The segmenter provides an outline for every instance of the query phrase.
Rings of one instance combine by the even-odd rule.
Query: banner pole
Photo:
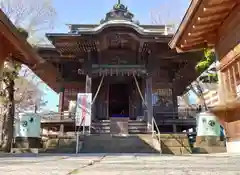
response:
[[[76,138],[77,136],[76,141],[76,154],[78,154],[79,146],[79,131],[77,129]]]

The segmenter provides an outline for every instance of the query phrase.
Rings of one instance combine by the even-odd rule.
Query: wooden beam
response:
[[[225,3],[228,2],[233,1],[231,0],[207,0],[209,1],[204,1],[204,4],[208,6],[220,5]]]
[[[194,31],[199,31],[211,28],[211,29],[217,27],[215,26],[219,26],[222,22],[217,20],[218,21],[215,21],[209,24],[210,23],[205,23],[201,24],[203,23],[195,25],[194,29],[196,30]]]
[[[222,21],[230,12],[230,10],[228,9],[224,9],[221,11],[217,11],[209,12],[209,13],[204,11],[201,16],[198,17],[198,22],[200,25],[201,21],[205,22],[203,21],[209,21],[207,22],[211,23],[211,21],[215,21],[217,20]]]
[[[28,43],[20,34],[17,30],[15,26],[9,21],[1,21],[0,19],[1,34],[5,36],[9,42],[10,45],[12,45],[12,47],[8,49],[15,50],[17,50],[23,54],[25,56],[23,57],[25,62],[28,61],[32,63],[40,62],[43,61],[41,57],[38,56],[34,50]]]
[[[8,50],[9,46],[7,42],[6,41],[5,37],[0,33],[0,42],[1,40],[0,45],[0,61],[4,61],[6,57],[7,57],[9,53]]]
[[[219,1],[215,3],[210,3],[212,2],[208,1],[205,2],[206,6],[206,10],[204,11],[219,11],[223,9],[231,9],[236,3],[236,1],[228,0],[224,0],[226,1],[221,2],[221,0],[219,0]]]
[[[210,35],[210,36],[215,35],[216,37],[216,28],[212,28],[214,27],[210,28],[209,28],[205,30],[199,31],[195,31],[189,35],[188,39],[189,38],[194,38],[202,36],[205,36],[206,37]],[[205,39],[207,38],[203,38],[203,40]]]
[[[181,42],[182,44],[187,40],[192,37],[198,37],[202,36],[206,37],[210,34],[211,35],[215,34],[216,36],[216,29],[221,23],[229,13],[229,9],[227,10],[225,10],[213,13],[214,14],[210,14],[200,13],[203,14],[195,18],[195,21],[190,24],[187,30],[189,32],[185,32],[185,35],[181,38],[184,38],[184,42],[183,39]],[[216,39],[213,39],[213,43],[212,41],[211,44],[216,44]],[[203,9],[207,7],[201,6],[203,7],[199,7],[199,9]],[[206,39],[204,37],[202,43],[204,40],[208,40],[210,39]],[[198,44],[197,42],[196,44]]]

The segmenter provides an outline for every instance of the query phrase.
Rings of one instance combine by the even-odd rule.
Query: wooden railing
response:
[[[56,120],[60,120],[62,119],[71,121],[72,119],[72,121],[75,120],[75,113],[67,112],[56,112],[52,113],[46,113],[48,114],[44,113],[39,113],[39,115],[40,115],[42,119],[40,120],[49,120],[53,121]]]

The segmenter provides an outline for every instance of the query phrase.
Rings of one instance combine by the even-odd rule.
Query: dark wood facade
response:
[[[109,119],[111,111],[111,106],[115,101],[120,101],[116,106],[124,106],[124,110],[128,113],[130,119],[136,119],[136,117],[144,115],[144,106],[133,77],[136,76],[142,93],[145,98],[152,105],[154,115],[163,112],[177,112],[177,96],[181,95],[189,84],[197,77],[195,70],[195,64],[203,57],[202,52],[188,53],[177,53],[169,48],[168,44],[173,35],[166,32],[166,26],[161,25],[155,26],[145,25],[141,25],[133,21],[131,15],[127,16],[128,10],[124,6],[125,13],[113,18],[114,14],[109,18],[109,12],[100,24],[88,25],[69,25],[70,29],[69,33],[51,33],[46,35],[55,47],[39,47],[38,52],[44,59],[55,67],[61,75],[56,82],[61,84],[61,89],[56,91],[61,93],[60,112],[68,109],[69,100],[76,100],[77,92],[86,92],[86,77],[91,78],[91,85],[90,90],[94,95],[100,82],[102,76],[105,75],[101,89],[94,106],[94,114],[93,119]],[[159,98],[155,104],[152,98],[153,94],[158,94]],[[119,9],[115,9],[111,12],[117,13]],[[115,83],[122,89],[116,88]],[[150,88],[150,92],[145,90]]]

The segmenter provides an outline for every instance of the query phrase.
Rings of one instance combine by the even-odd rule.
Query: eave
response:
[[[32,47],[26,40],[26,39],[21,36],[17,29],[8,18],[0,8],[0,28],[1,33],[3,36],[8,42],[8,43],[14,47],[14,49],[12,48],[14,51],[15,49],[19,52],[24,56],[20,58],[22,59],[21,61],[25,63],[28,62],[35,64],[39,62],[44,62],[44,60],[39,56],[38,55]]]
[[[232,0],[210,0],[206,1],[202,0],[193,0],[190,5],[177,31],[172,39],[169,44],[170,48],[176,48],[178,52],[182,52],[199,50],[206,47],[215,47],[221,36],[220,29],[224,24],[225,20],[231,15],[236,14],[234,15],[239,15],[240,10],[239,3],[240,1]]]
[[[17,57],[17,61],[21,62],[21,63],[25,64],[35,73],[47,84],[54,90],[57,92],[60,88],[59,84],[55,83],[54,86],[51,86],[52,82],[56,82],[57,76],[58,78],[58,73],[54,66],[50,63],[46,61],[41,57],[37,54],[36,50],[26,41],[26,39],[21,36],[17,29],[4,13],[1,9],[0,11],[0,35],[1,41],[0,45],[2,44],[5,54],[1,55],[0,55],[3,60],[10,54],[16,55]]]
[[[112,20],[104,23],[96,26],[97,25],[77,25],[73,27],[73,25],[69,25],[70,29],[71,29],[72,33],[67,33],[70,35],[79,34],[83,35],[94,34],[98,34],[100,33],[107,28],[114,28],[118,27],[123,28],[129,28],[134,30],[139,34],[144,36],[147,35],[159,36],[160,35],[164,35],[165,31],[165,28],[170,26],[165,26],[161,25],[150,28],[152,27],[149,25],[138,25],[130,21],[122,20]],[[47,36],[50,36],[51,34],[47,34]],[[57,34],[52,34],[54,35],[56,35]],[[62,35],[64,35],[63,33]]]

